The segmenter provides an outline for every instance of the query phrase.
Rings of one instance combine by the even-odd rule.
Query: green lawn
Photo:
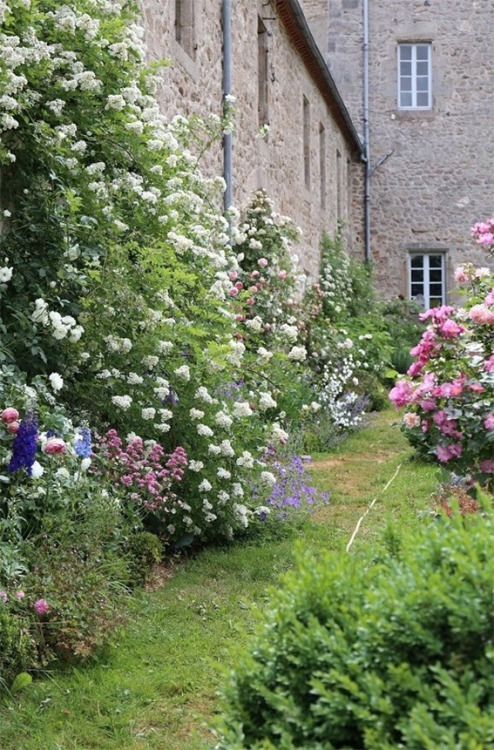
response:
[[[419,515],[440,478],[437,468],[412,461],[411,453],[397,426],[393,426],[395,415],[386,411],[332,453],[315,457],[312,470],[319,488],[331,491],[330,504],[318,510],[299,533],[299,539],[290,538],[208,549],[195,557],[175,563],[163,575],[163,580],[152,590],[142,591],[131,600],[128,620],[120,634],[118,647],[99,663],[50,674],[32,684],[24,693],[0,706],[0,749],[5,750],[88,750],[94,748],[117,750],[197,750],[214,746],[214,738],[208,726],[218,704],[217,693],[239,649],[248,648],[249,637],[267,605],[270,587],[277,584],[281,574],[293,565],[297,545],[317,552],[323,549],[341,549],[342,555],[357,523],[371,501],[378,496],[377,503],[364,520],[351,550],[354,555],[365,545],[375,544],[388,518],[404,524],[420,523]],[[398,475],[384,494],[379,495],[401,464]]]

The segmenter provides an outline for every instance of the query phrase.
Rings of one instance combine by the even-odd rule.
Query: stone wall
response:
[[[272,5],[264,0],[236,0],[233,5],[233,92],[237,99],[234,144],[234,203],[241,208],[257,188],[264,188],[274,202],[276,211],[291,217],[302,230],[302,241],[298,250],[302,265],[311,279],[315,278],[318,270],[320,237],[323,231],[335,232],[339,218],[350,228],[361,223],[362,203],[361,194],[353,195],[353,189],[361,190],[361,183],[352,173],[363,170],[358,152],[336,123],[316,83],[299,55]],[[175,38],[175,2],[171,0],[142,0],[150,59],[170,58],[171,66],[164,71],[160,96],[164,110],[170,115],[222,113],[222,55],[221,0],[195,0],[195,46],[189,55]],[[269,135],[264,138],[259,137],[258,96],[258,16],[265,26],[268,52],[267,100]],[[204,169],[209,173],[222,174],[222,148],[218,145],[203,158]],[[308,103],[310,114],[310,133],[305,155],[309,160],[310,182],[307,186],[304,174],[304,97]],[[326,175],[325,202],[321,201],[321,173]],[[360,234],[347,230],[349,243],[359,242]],[[321,140],[325,142],[325,169],[321,170]]]
[[[494,192],[494,58],[491,38],[486,32],[493,19],[493,0],[476,0],[462,4],[454,0],[388,0],[384,3],[370,3],[370,145],[373,164],[390,154],[372,176],[372,252],[376,278],[385,295],[407,294],[407,264],[410,251],[445,251],[449,290],[454,286],[453,269],[459,263],[467,260],[489,266],[487,255],[476,248],[469,239],[469,228],[474,222],[492,216]],[[325,53],[328,65],[358,129],[362,126],[362,0],[330,0]],[[397,109],[397,42],[430,42],[432,46],[432,109],[423,111]],[[307,10],[318,3],[306,1]]]

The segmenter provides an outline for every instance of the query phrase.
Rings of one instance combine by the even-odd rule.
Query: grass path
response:
[[[217,705],[217,693],[226,672],[235,662],[235,650],[247,647],[249,637],[268,602],[269,587],[276,585],[280,575],[294,564],[294,538],[289,538],[208,549],[175,567],[171,576],[156,590],[139,592],[132,600],[130,616],[119,638],[119,646],[103,661],[80,669],[72,668],[62,675],[59,671],[35,682],[25,693],[0,708],[0,749],[5,750],[167,750],[197,750],[215,745],[208,725]],[[410,461],[410,452],[399,430],[393,426],[394,414],[385,412],[331,453],[315,457],[311,469],[319,488],[331,491],[331,503],[317,511],[300,533],[300,544],[316,553],[323,549],[342,549],[342,553],[359,518],[401,464],[397,477],[364,520],[351,553],[373,543],[389,517],[404,523],[417,523],[417,512],[437,484],[437,469]]]

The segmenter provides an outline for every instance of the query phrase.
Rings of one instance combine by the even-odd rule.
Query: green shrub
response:
[[[131,582],[140,583],[145,583],[155,565],[161,561],[162,557],[162,545],[159,539],[155,534],[144,531],[140,531],[130,536],[125,548],[128,558],[128,564]]]
[[[36,651],[34,642],[26,626],[26,621],[6,611],[0,611],[0,690],[11,685],[16,676],[27,668],[31,668],[36,661]],[[0,607],[6,606],[0,600]]]
[[[493,515],[439,520],[406,536],[388,530],[382,550],[373,560],[333,553],[318,563],[306,555],[298,569],[286,576],[284,589],[275,596],[275,606],[250,655],[242,660],[227,691],[226,713],[222,723],[223,738],[216,750],[257,748],[310,749],[333,748],[387,750],[398,748],[488,748],[494,743],[492,639],[493,630],[492,587],[494,576],[492,549]]]

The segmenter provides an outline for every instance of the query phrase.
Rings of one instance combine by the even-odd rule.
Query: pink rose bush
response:
[[[428,326],[419,343],[410,352],[415,358],[405,378],[399,380],[389,394],[389,398],[397,408],[406,407],[402,428],[410,442],[421,454],[432,457],[444,466],[461,474],[471,474],[485,483],[494,482],[494,274],[487,269],[476,269],[469,263],[456,270],[456,279],[469,285],[465,291],[468,297],[464,307],[443,306],[429,310],[421,316]],[[476,224],[472,231],[479,244],[490,246],[494,219],[484,224]]]

